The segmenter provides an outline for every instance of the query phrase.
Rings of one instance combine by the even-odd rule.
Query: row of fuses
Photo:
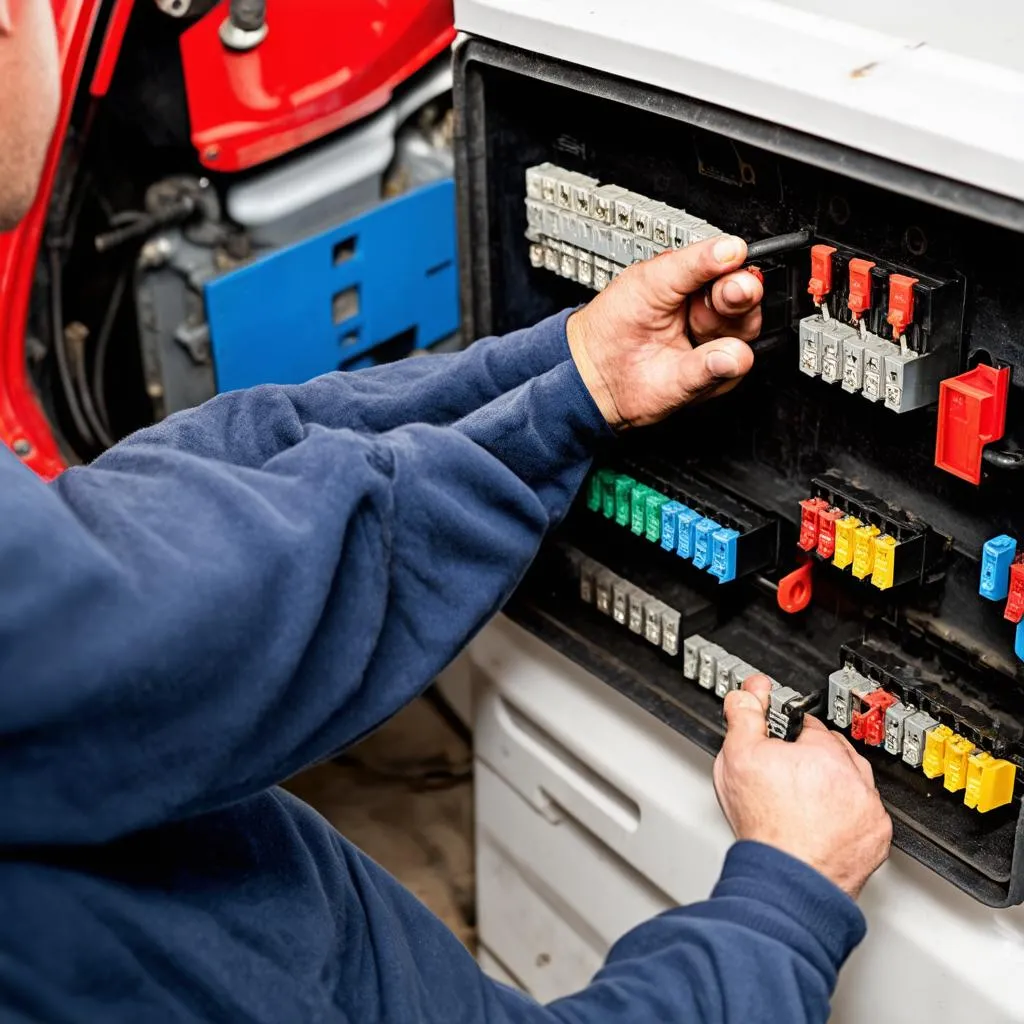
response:
[[[1024,660],[1024,552],[1018,554],[1016,539],[1004,534],[991,539],[983,545],[982,552],[979,592],[982,597],[995,602],[1005,600],[1004,618],[1017,626],[1015,638],[1015,653],[1019,659]]]
[[[799,324],[799,370],[809,376],[818,377],[830,384],[840,383],[843,390],[850,393],[858,393],[871,402],[882,400],[885,407],[901,414],[937,402],[940,384],[949,367],[933,353],[920,354],[866,331],[861,331],[841,321],[817,313],[803,318]]]
[[[697,569],[704,569],[724,584],[736,578],[738,540],[740,533],[638,481],[627,474],[601,468],[590,476],[587,491],[587,507],[653,543],[659,543],[663,549],[691,562]]]
[[[801,521],[798,545],[802,550],[815,553],[820,557],[831,560],[833,565],[841,569],[849,568],[855,578],[864,580],[870,578],[871,583],[881,591],[893,587],[896,564],[900,543],[893,537],[882,532],[878,526],[868,523],[836,506],[832,506],[822,497],[812,497],[801,501]]]
[[[526,215],[531,264],[554,272],[600,291],[630,264],[650,258],[667,249],[682,247],[723,233],[720,229],[686,212],[615,185],[600,185],[594,178],[547,163],[526,169]]]
[[[945,790],[964,793],[966,806],[983,813],[1012,802],[1016,773],[1016,764],[980,750],[971,742],[926,712],[903,702],[848,664],[829,676],[827,717],[839,729],[850,729],[852,737],[870,746],[882,747],[911,767],[920,768],[929,779],[943,778]]]

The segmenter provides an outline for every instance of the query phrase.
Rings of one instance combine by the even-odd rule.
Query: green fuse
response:
[[[638,536],[645,534],[646,522],[646,499],[651,490],[647,485],[637,483],[633,486],[631,492],[631,531]]]
[[[629,526],[631,522],[631,496],[632,490],[636,483],[634,479],[624,474],[620,474],[614,477],[615,505],[615,519],[617,524],[621,526]]]
[[[610,519],[614,517],[615,513],[615,474],[608,470],[602,471],[604,475],[602,477],[602,499],[601,510],[604,517]]]
[[[667,496],[652,490],[646,497],[645,502],[646,524],[646,539],[651,542],[661,542],[661,509],[669,500]]]
[[[603,502],[603,487],[604,477],[608,470],[600,470],[590,474],[588,482],[588,487],[586,504],[589,511],[595,512],[600,510]]]

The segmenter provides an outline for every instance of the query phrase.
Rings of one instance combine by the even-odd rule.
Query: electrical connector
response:
[[[870,309],[872,304],[871,291],[871,271],[875,266],[874,262],[859,258],[852,258],[848,263],[849,279],[849,292],[847,305],[851,312],[854,322],[858,321],[863,314]]]
[[[895,564],[898,542],[892,537],[884,533],[874,538],[874,545],[873,564],[871,574],[871,583],[880,590],[885,590],[892,587],[895,573]]]
[[[878,526],[868,524],[857,528],[854,532],[854,554],[852,568],[852,573],[855,578],[862,579],[872,573],[875,549],[874,540],[881,532]]]
[[[891,755],[900,756],[903,751],[906,721],[918,710],[912,705],[898,701],[886,708],[884,726],[884,749]]]
[[[655,599],[648,599],[644,605],[644,638],[653,645],[660,647],[662,642],[662,617],[664,605]]]
[[[859,332],[838,320],[830,320],[821,330],[821,380],[826,383],[838,383],[843,379],[844,363],[844,345],[849,341],[859,338]]]
[[[714,688],[716,696],[723,699],[732,687],[732,670],[742,662],[737,655],[727,654],[717,660],[715,683]]]
[[[595,605],[600,613],[611,616],[612,611],[612,590],[615,577],[609,570],[604,569],[597,573],[595,581]]]
[[[944,757],[944,788],[951,792],[958,792],[966,786],[968,770],[968,759],[971,753],[975,751],[975,744],[955,732],[951,737],[947,738]]]
[[[812,377],[820,374],[822,366],[822,331],[825,323],[819,314],[803,318],[799,323],[799,369],[804,373]]]
[[[712,544],[712,560],[708,570],[712,575],[717,577],[720,583],[730,582],[736,578],[737,550],[737,545],[740,534],[736,529],[722,528],[713,532],[711,536]]]
[[[1024,556],[1017,556],[1010,568],[1010,575],[1007,602],[1004,611],[1004,618],[1013,623],[1020,623],[1024,615]]]
[[[1006,410],[1011,370],[1007,367],[999,369],[981,364],[961,375],[942,381],[940,385],[935,461],[937,467],[974,484],[980,484],[983,445],[1001,438],[1005,431]]]
[[[592,560],[584,558],[579,570],[579,596],[581,601],[589,605],[594,603],[595,597],[595,578],[598,568]]]
[[[612,616],[615,622],[621,625],[626,625],[628,620],[629,599],[631,594],[635,589],[625,580],[618,578],[612,583]]]
[[[688,560],[693,558],[696,546],[696,526],[703,518],[699,513],[685,506],[683,511],[679,515],[677,523],[677,555]]]
[[[856,531],[862,527],[861,520],[854,516],[845,516],[836,523],[835,550],[833,558],[833,565],[842,570],[853,564],[855,552]]]
[[[631,487],[631,517],[630,528],[632,533],[638,536],[644,535],[646,528],[646,499],[651,490],[646,484],[636,483]]]
[[[819,512],[818,519],[818,536],[816,550],[818,556],[825,559],[831,559],[835,551],[836,525],[844,516],[844,512],[839,508],[832,506],[828,506]]]
[[[928,737],[940,724],[937,719],[922,711],[918,711],[907,718],[904,723],[904,732],[902,754],[902,761],[912,767],[922,767]]]
[[[702,518],[696,523],[695,528],[694,550],[692,564],[699,569],[705,569],[710,565],[712,557],[712,535],[721,528],[720,524],[708,518]]]
[[[818,544],[819,534],[819,517],[821,512],[828,508],[828,503],[825,499],[818,497],[805,499],[800,502],[801,512],[800,534],[798,540],[798,548],[808,552],[814,550]]]
[[[1004,759],[998,759],[985,752],[975,752],[969,756],[964,801],[966,806],[984,813],[1012,802],[1016,773],[1016,765]]]
[[[851,736],[871,746],[880,746],[885,738],[885,712],[897,702],[897,698],[883,689],[877,689],[861,698],[862,709],[853,710],[851,722]]]
[[[863,388],[865,341],[858,335],[854,338],[848,339],[844,345],[842,389],[849,393],[859,392]]]
[[[948,726],[940,724],[926,733],[924,750],[921,767],[926,777],[932,779],[937,778],[945,773],[945,754],[947,742],[955,735]]]
[[[684,639],[683,648],[683,677],[692,681],[697,681],[699,669],[699,654],[701,649],[710,642],[698,634],[694,634]]]
[[[681,621],[681,613],[667,606],[662,611],[662,648],[665,653],[674,657],[679,653],[679,637]]]
[[[677,544],[677,528],[679,516],[687,507],[676,501],[668,501],[661,507],[661,546],[665,551],[675,552]]]
[[[802,731],[806,714],[820,703],[821,691],[805,695],[788,686],[778,686],[773,688],[769,696],[769,706],[767,714],[767,730],[769,736],[791,742],[796,740]]]
[[[1003,600],[1008,597],[1010,573],[1018,545],[1015,539],[1005,534],[993,538],[985,542],[982,551],[979,592],[981,596],[993,601]]]
[[[826,718],[830,721],[834,722],[837,728],[844,729],[849,726],[852,713],[853,698],[852,693],[854,687],[862,681],[863,677],[848,665],[831,673],[828,679]]]
[[[644,606],[646,595],[638,589],[630,592],[629,599],[627,626],[631,633],[642,635],[644,631],[644,617],[645,611]]]
[[[645,501],[645,535],[648,542],[656,543],[660,541],[662,528],[662,507],[670,501],[667,496],[656,491],[652,490],[647,495]]]
[[[836,251],[835,247],[822,244],[816,244],[811,247],[811,275],[807,290],[816,306],[821,306],[826,296],[832,291],[832,256]]]
[[[707,690],[713,690],[716,679],[717,662],[720,657],[724,656],[728,653],[720,645],[711,643],[704,646],[699,653],[699,663],[697,677],[697,682],[700,687]]]
[[[889,275],[889,293],[887,321],[892,327],[894,341],[901,338],[914,317],[914,285],[918,284],[919,279],[898,273],[894,273]]]

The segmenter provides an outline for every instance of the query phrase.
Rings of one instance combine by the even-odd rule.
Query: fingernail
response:
[[[709,353],[706,357],[706,368],[713,376],[723,378],[730,378],[739,374],[739,365],[736,359],[726,351],[716,350]]]
[[[742,305],[751,301],[753,297],[753,287],[748,275],[742,274],[727,281],[723,286],[723,296],[728,303],[735,306]]]
[[[735,236],[728,235],[719,239],[715,244],[713,248],[713,253],[717,261],[722,264],[728,264],[734,262],[739,256],[742,250],[742,240]]]
[[[737,691],[737,696],[734,700],[734,705],[742,709],[761,710],[761,705],[756,696],[746,691]]]

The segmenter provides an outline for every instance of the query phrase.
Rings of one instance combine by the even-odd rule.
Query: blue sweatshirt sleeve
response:
[[[86,468],[68,470],[48,489],[5,452],[0,458],[0,518],[6,525],[0,544],[0,752],[0,845],[93,842],[229,804],[335,752],[374,727],[413,697],[502,604],[527,567],[547,529],[563,516],[586,471],[592,445],[609,430],[569,359],[443,428],[415,422],[376,434],[330,425],[333,402],[300,413],[294,393],[270,388],[234,395],[232,417],[191,415],[189,444],[167,444],[160,428],[143,433]],[[225,460],[212,456],[228,427],[233,431]]]

